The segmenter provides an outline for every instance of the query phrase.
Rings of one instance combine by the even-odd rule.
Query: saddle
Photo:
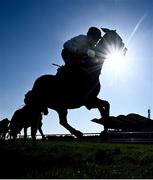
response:
[[[63,82],[67,84],[67,83],[76,84],[77,82],[77,86],[78,85],[82,83],[85,83],[90,82],[91,84],[91,80],[90,75],[86,69],[80,66],[71,64],[67,64],[69,65],[60,66],[62,67],[58,68],[57,72],[55,76],[58,80]]]

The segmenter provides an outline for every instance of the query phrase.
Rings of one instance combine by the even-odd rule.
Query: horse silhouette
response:
[[[14,138],[12,139],[16,139],[17,135],[17,133],[18,135],[23,128],[24,130],[24,139],[28,138],[27,137],[27,128],[31,127],[31,135],[33,140],[37,139],[35,138],[37,130],[38,129],[42,137],[42,139],[45,139],[45,137],[42,130],[42,115],[40,111],[33,111],[33,109],[30,109],[26,106],[23,107],[23,108],[16,110],[11,119],[9,128],[10,130],[10,136]]]
[[[6,134],[7,134],[9,129],[9,125],[10,121],[6,118],[0,121],[0,138],[1,140],[5,140],[6,136]]]
[[[77,137],[82,137],[83,133],[69,125],[67,121],[67,117],[68,109],[74,109],[79,107],[84,106],[88,109],[97,108],[101,115],[100,121],[104,121],[104,132],[107,132],[107,128],[109,121],[109,114],[110,104],[105,100],[100,99],[97,97],[100,91],[101,86],[100,83],[99,78],[103,64],[110,47],[109,46],[119,47],[118,49],[125,51],[124,44],[120,36],[115,31],[107,29],[103,29],[105,34],[97,46],[98,50],[96,53],[96,57],[92,59],[86,58],[82,66],[72,65],[66,65],[59,68],[56,75],[45,75],[41,76],[35,81],[33,86],[31,90],[25,95],[25,104],[29,109],[36,108],[32,111],[41,112],[45,112],[46,115],[47,108],[53,109],[57,112],[59,116],[60,124],[66,128],[69,132]]]

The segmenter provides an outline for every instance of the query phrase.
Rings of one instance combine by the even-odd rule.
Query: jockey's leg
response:
[[[60,122],[61,125],[65,127],[69,132],[70,130],[70,133],[75,135],[77,137],[82,137],[83,135],[83,133],[75,129],[71,126],[68,124],[67,119],[67,112],[68,114],[67,109],[59,109],[61,110],[58,109],[57,111],[59,116]]]

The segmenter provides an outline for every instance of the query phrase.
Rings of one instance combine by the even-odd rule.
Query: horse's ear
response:
[[[110,30],[107,28],[102,28],[100,29],[106,33],[108,33]]]

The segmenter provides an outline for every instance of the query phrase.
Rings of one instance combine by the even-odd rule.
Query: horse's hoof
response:
[[[94,122],[99,122],[99,119],[95,118],[90,121]]]
[[[104,121],[104,119],[102,118],[99,119],[95,118],[90,121],[103,125]]]
[[[106,131],[102,131],[100,134],[100,137],[103,139],[101,140],[107,141],[108,137],[108,133]]]
[[[43,138],[42,136],[42,140],[46,140],[48,139],[44,136]]]
[[[79,131],[78,130],[75,134],[76,137],[79,138],[83,137],[83,133]]]

